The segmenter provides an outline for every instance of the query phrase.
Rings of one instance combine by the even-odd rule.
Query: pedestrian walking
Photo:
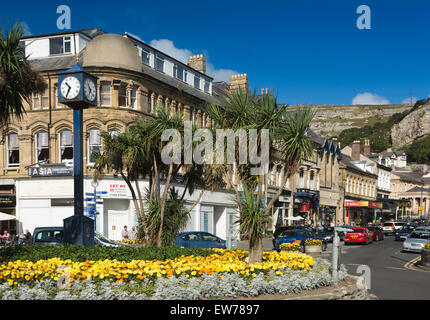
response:
[[[124,228],[121,233],[122,237],[123,242],[125,240],[129,240],[129,236],[127,228],[127,226],[124,226]]]

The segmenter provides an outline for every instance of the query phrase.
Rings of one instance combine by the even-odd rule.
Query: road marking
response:
[[[421,260],[421,256],[418,256],[405,264],[404,267],[406,269],[414,271],[426,272],[430,272],[428,271],[419,269],[414,266],[417,261]]]
[[[405,268],[391,267],[384,267],[387,269],[392,269],[405,271]]]

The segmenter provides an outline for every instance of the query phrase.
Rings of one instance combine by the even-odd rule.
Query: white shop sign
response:
[[[123,184],[111,183],[113,184],[109,184],[108,191],[108,197],[111,198],[128,198],[127,184]]]

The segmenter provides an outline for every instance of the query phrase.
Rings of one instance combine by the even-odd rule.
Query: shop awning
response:
[[[0,212],[0,221],[5,221],[16,220],[16,216],[10,215]]]
[[[377,202],[365,201],[345,201],[345,207],[358,207],[377,208],[382,208],[382,203]]]

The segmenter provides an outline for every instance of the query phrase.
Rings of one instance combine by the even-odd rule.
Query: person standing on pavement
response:
[[[132,226],[130,231],[128,232],[129,240],[134,241],[138,240],[137,239],[137,232],[135,228],[135,226]]]
[[[129,240],[129,236],[127,228],[127,226],[124,226],[124,228],[121,233],[122,237],[123,242],[125,240]]]

